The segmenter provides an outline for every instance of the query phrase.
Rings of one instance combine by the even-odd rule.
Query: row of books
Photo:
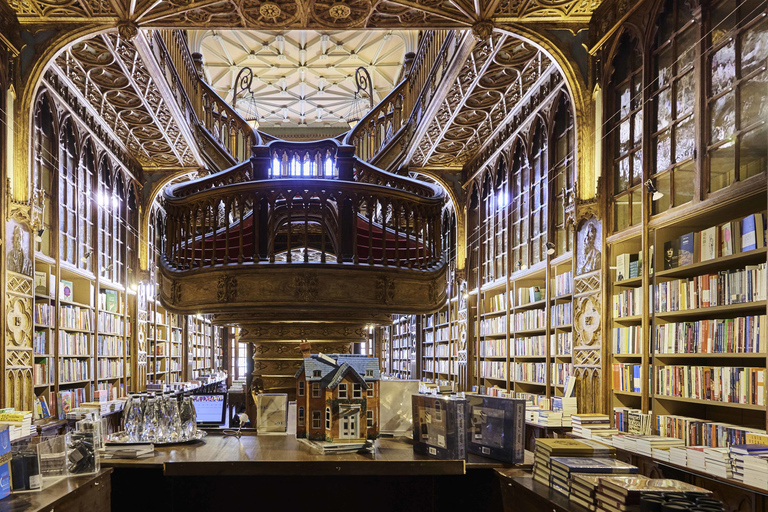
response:
[[[616,318],[635,316],[642,314],[642,288],[640,287],[626,289],[617,294],[614,294],[612,298],[612,307],[613,317]]]
[[[514,355],[519,356],[539,356],[546,357],[546,338],[543,334],[538,336],[522,337],[515,338],[511,341],[514,343]]]
[[[504,335],[507,331],[507,319],[503,316],[498,316],[500,317],[487,318],[480,321],[480,336],[497,335]]]
[[[641,393],[641,365],[635,364],[614,363],[612,366],[612,389],[619,391]]]
[[[551,323],[552,327],[567,325],[572,324],[572,305],[571,301],[566,303],[551,306]]]
[[[119,335],[123,335],[125,322],[120,316],[105,312],[99,312],[99,330],[105,333]]]
[[[34,364],[33,371],[34,385],[39,386],[50,385],[52,382],[52,376],[50,370],[50,365],[48,359],[42,358],[44,359],[36,359]]]
[[[616,281],[619,281],[636,278],[640,276],[642,271],[642,252],[636,253],[625,253],[617,255],[616,260]]]
[[[93,330],[93,312],[89,309],[76,306],[62,306],[59,310],[59,327],[66,329],[89,330]]]
[[[573,375],[573,364],[569,363],[551,363],[551,383],[557,385],[562,386],[566,383],[566,378]]]
[[[559,332],[551,334],[551,353],[554,355],[569,355],[572,353],[573,337],[573,332]]]
[[[44,303],[34,303],[34,323],[44,326],[52,327],[54,323],[55,307],[52,305]]]
[[[546,363],[532,362],[515,362],[513,365],[513,376],[514,380],[535,383],[546,383]]]
[[[506,293],[500,293],[495,295],[489,296],[484,297],[484,308],[483,313],[490,313],[506,311],[507,307],[506,300]]]
[[[66,419],[66,414],[70,412],[73,408],[79,407],[82,403],[87,401],[85,388],[77,388],[72,390],[60,391],[57,394],[51,393],[51,412],[56,411],[59,419]],[[57,401],[55,403],[52,397],[56,397]]]
[[[757,429],[747,429],[742,426],[719,422],[710,421],[678,415],[660,415],[656,419],[656,428],[660,435],[682,439],[686,446],[726,447],[735,444],[742,444],[747,442],[747,435],[751,433],[758,433],[765,434],[765,430]]]
[[[480,351],[480,357],[507,357],[507,341],[504,339],[485,339],[480,341],[479,347]]]
[[[105,336],[99,335],[97,342],[97,352],[98,356],[122,356],[123,352],[123,339],[116,336]]]
[[[95,393],[95,401],[103,403],[105,402],[118,400],[118,398],[126,396],[124,383],[117,384],[108,382],[100,382]]]
[[[90,380],[89,373],[90,361],[86,360],[72,359],[59,360],[59,383],[69,383]]]
[[[99,379],[112,378],[123,378],[123,362],[118,359],[98,359],[96,363],[97,371],[97,376]]]
[[[443,327],[435,329],[436,342],[446,342],[451,340],[450,335],[449,327]],[[181,331],[173,331],[171,335],[171,342],[181,342]]]
[[[766,351],[767,324],[765,314],[725,319],[717,319],[663,324],[655,326],[655,345],[657,353],[669,354],[674,353],[762,353]]]
[[[446,345],[438,345],[436,346],[425,346],[423,356],[426,357],[449,357],[449,347]],[[496,341],[494,340],[486,340],[489,341]],[[177,354],[170,354],[173,355],[179,355]]]
[[[624,327],[615,327],[612,331],[612,350],[613,354],[624,354],[626,355],[641,354],[642,348],[642,327],[639,325]]]
[[[47,348],[47,342],[46,344],[47,335],[46,331],[33,331],[33,353],[37,355],[48,355]]]
[[[766,300],[766,289],[768,285],[768,274],[765,263],[747,266],[743,269],[727,270],[712,274],[707,274],[686,279],[667,281],[655,285],[654,308],[657,313],[670,312],[737,304]]]
[[[557,275],[551,279],[552,287],[554,291],[554,296],[558,297],[570,294],[572,293],[573,285],[573,271],[569,271]]]
[[[122,294],[113,290],[102,289],[98,296],[98,301],[99,309],[110,313],[123,314],[124,312],[124,306]]]
[[[90,334],[86,333],[72,333],[64,331],[59,331],[59,355],[70,355],[86,357],[90,356]]]
[[[520,331],[544,329],[546,328],[546,311],[539,309],[533,309],[515,313],[514,318],[514,327],[516,331]]]
[[[678,238],[664,243],[664,270],[669,269],[758,249],[766,246],[765,223],[765,213],[750,215],[740,220],[735,220],[697,232],[687,233]]]
[[[502,361],[481,361],[480,363],[481,377],[488,378],[492,378],[502,380],[507,380],[507,364]]]
[[[684,398],[765,406],[765,368],[706,366],[656,366],[655,371],[655,387],[657,395]]]
[[[517,290],[518,294],[518,298],[517,305],[522,306],[536,302],[544,299],[544,295],[540,286],[534,286],[532,287],[519,287]]]
[[[644,413],[640,410],[626,407],[615,407],[613,411],[615,428],[619,431],[628,433],[632,435],[651,435],[652,414],[648,413]]]

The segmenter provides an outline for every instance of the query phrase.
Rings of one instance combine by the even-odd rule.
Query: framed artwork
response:
[[[576,275],[580,275],[599,270],[601,269],[601,261],[602,233],[601,224],[594,216],[581,223],[577,233],[577,260]]]
[[[10,242],[6,256],[6,266],[9,271],[33,277],[33,264],[29,257],[30,247],[30,233],[23,225],[14,220],[9,220],[6,225],[6,236]]]

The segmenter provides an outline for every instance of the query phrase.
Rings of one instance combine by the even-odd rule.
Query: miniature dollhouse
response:
[[[305,437],[312,440],[335,442],[358,442],[368,439],[375,439],[379,434],[379,388],[380,374],[378,358],[373,358],[362,355],[317,354],[306,358],[296,375],[297,387],[297,437]]]

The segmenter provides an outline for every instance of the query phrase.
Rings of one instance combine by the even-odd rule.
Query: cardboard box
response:
[[[525,416],[525,400],[478,395],[468,395],[467,452],[510,463],[522,463],[524,458]]]
[[[465,459],[467,434],[466,427],[467,409],[468,403],[465,399],[426,395],[412,395],[413,439],[414,452],[446,460]]]

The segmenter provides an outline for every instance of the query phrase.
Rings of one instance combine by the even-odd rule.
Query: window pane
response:
[[[632,225],[638,225],[641,221],[642,210],[641,207],[641,189],[638,188],[632,192]]]
[[[669,131],[662,132],[664,133],[659,134],[656,145],[656,171],[660,172],[668,168],[671,162],[671,143]]]
[[[676,95],[676,113],[678,117],[683,115],[693,109],[695,100],[695,90],[694,73],[690,71],[680,78],[675,85]]]
[[[733,100],[733,93],[731,92],[719,98],[712,103],[711,122],[711,142],[713,143],[730,138],[733,133],[735,120]]]
[[[720,48],[713,56],[711,64],[711,72],[712,70],[711,80],[712,94],[715,95],[723,91],[732,85],[736,73],[735,62],[735,46],[733,41]]]
[[[695,174],[693,161],[690,161],[674,170],[674,205],[678,206],[692,200],[694,195],[694,188]]]
[[[740,160],[739,179],[743,180],[748,178],[765,172],[766,168],[766,156],[767,140],[768,134],[765,128],[754,130],[746,134],[740,142]]]
[[[652,210],[653,214],[657,214],[668,210],[670,207],[671,196],[670,191],[670,179],[671,173],[666,173],[656,177],[654,181],[657,190],[663,194],[662,198],[655,200],[651,199],[653,205]]]
[[[766,57],[768,57],[768,21],[763,21],[751,29],[742,36],[742,41],[741,56],[742,76],[746,75],[760,67],[765,65]]]
[[[729,30],[730,31],[734,25],[735,17],[733,13],[736,7],[735,0],[727,0],[717,5],[713,10],[710,16],[712,23],[712,44],[716,45],[723,40]]]
[[[629,226],[629,194],[626,194],[615,198],[614,214],[615,218],[615,227],[617,231],[619,231]]]
[[[731,184],[734,180],[734,145],[728,144],[717,149],[711,152],[710,157],[710,192],[714,192]]]
[[[675,128],[675,161],[679,162],[693,156],[693,154],[695,147],[695,129],[693,121],[693,115],[678,124]]]
[[[679,73],[681,71],[686,67],[693,64],[695,53],[695,47],[698,36],[698,26],[694,24],[678,36],[677,45],[677,52],[679,56],[677,63],[677,69]],[[678,6],[683,6],[688,2],[682,1],[678,1]],[[691,19],[689,16],[685,21]],[[684,20],[680,19],[681,24]]]
[[[671,118],[672,120],[671,95],[671,89],[666,89],[660,93],[657,99],[657,123],[656,130],[662,129],[669,125]]]
[[[672,75],[672,68],[673,58],[671,45],[669,45],[657,55],[657,75],[658,73],[657,86],[659,89],[668,84]]]
[[[758,121],[766,121],[768,114],[768,102],[765,97],[768,90],[765,85],[768,80],[768,73],[763,72],[748,80],[741,89],[741,127],[745,128]]]

